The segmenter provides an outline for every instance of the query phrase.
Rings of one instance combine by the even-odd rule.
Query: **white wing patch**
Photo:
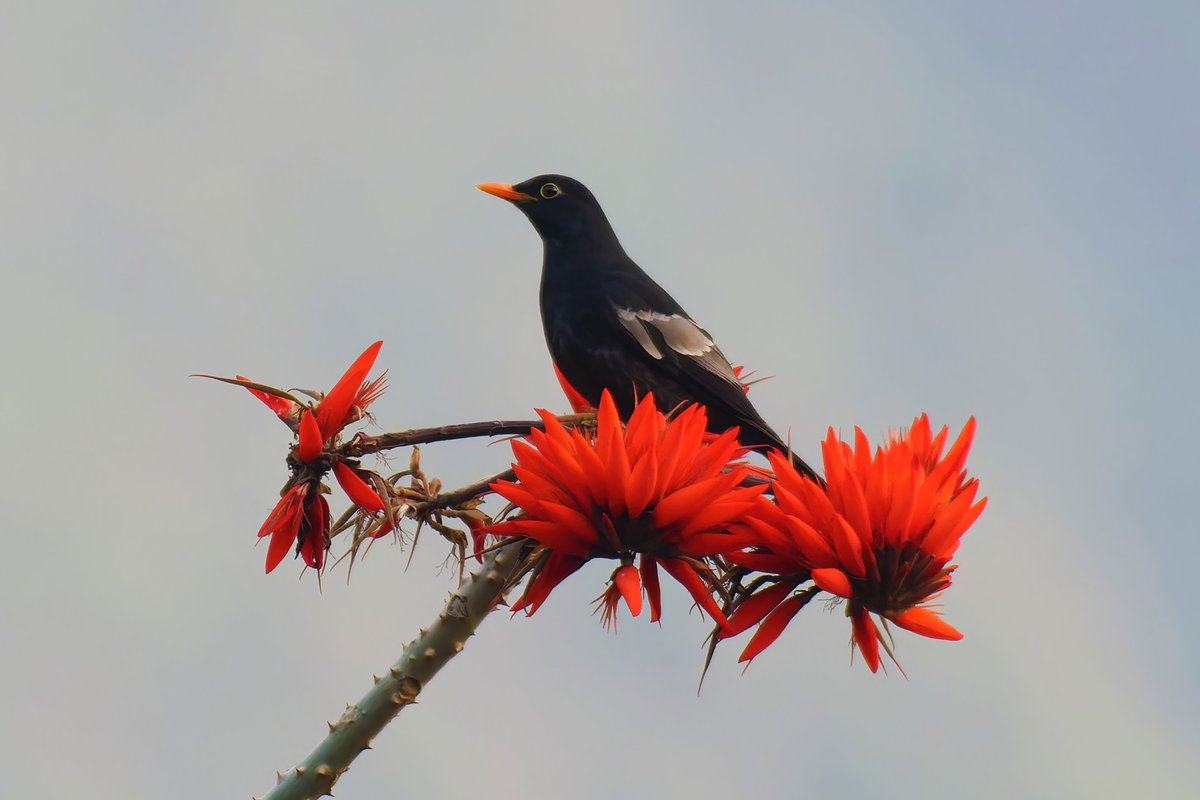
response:
[[[653,358],[660,360],[664,357],[660,347],[650,335],[651,328],[658,333],[667,347],[680,354],[695,357],[703,356],[714,349],[714,343],[700,327],[687,318],[677,314],[667,314],[646,310],[634,310],[626,308],[615,308],[616,312],[622,324],[626,329]]]

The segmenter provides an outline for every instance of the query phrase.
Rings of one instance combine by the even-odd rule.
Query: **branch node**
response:
[[[447,604],[443,613],[447,618],[462,619],[466,619],[469,614],[469,610],[466,598],[459,594],[455,593],[451,597]]]

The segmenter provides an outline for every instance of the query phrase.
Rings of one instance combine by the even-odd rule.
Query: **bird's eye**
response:
[[[560,190],[557,184],[551,182],[541,185],[539,192],[542,198],[547,199],[553,199],[560,195]]]

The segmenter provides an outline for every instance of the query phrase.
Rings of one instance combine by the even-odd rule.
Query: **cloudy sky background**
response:
[[[535,301],[541,245],[524,218],[471,186],[559,171],[583,179],[601,199],[630,253],[716,335],[729,357],[777,378],[753,390],[759,409],[811,459],[827,425],[879,434],[927,410],[938,424],[980,419],[972,466],[992,501],[964,543],[945,614],[967,637],[957,645],[900,634],[898,653],[909,678],[850,665],[845,617],[815,605],[744,676],[727,648],[696,697],[704,624],[672,587],[662,627],[623,617],[614,637],[589,612],[609,569],[597,564],[564,585],[534,619],[495,617],[338,785],[338,797],[882,796],[938,798],[1185,797],[1200,783],[1193,574],[1200,557],[1196,523],[1197,267],[1200,12],[1186,2],[1133,10],[1067,1],[984,8],[612,3],[589,13],[559,3],[411,4],[9,4],[0,27],[0,223],[5,413],[0,417],[7,567],[0,589],[0,771],[11,797],[243,797],[264,792],[438,609],[452,585],[441,542],[426,537],[408,573],[398,547],[376,547],[348,587],[339,571],[318,584],[291,562],[265,578],[254,534],[283,479],[288,434],[247,394],[186,375],[241,372],[267,382],[327,388],[365,344],[382,337],[392,388],[374,408],[385,429],[529,414],[533,406],[565,407],[548,368]],[[508,446],[478,442],[427,448],[425,467],[456,486],[507,466]]]

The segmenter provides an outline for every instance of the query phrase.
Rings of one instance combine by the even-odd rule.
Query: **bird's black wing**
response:
[[[709,407],[711,415],[752,429],[761,434],[759,443],[783,447],[783,443],[751,405],[730,363],[714,342],[710,334],[695,322],[673,298],[644,273],[623,271],[604,274],[604,292],[620,325],[644,353],[659,364],[658,370],[671,374],[675,381],[688,388],[692,397]]]

